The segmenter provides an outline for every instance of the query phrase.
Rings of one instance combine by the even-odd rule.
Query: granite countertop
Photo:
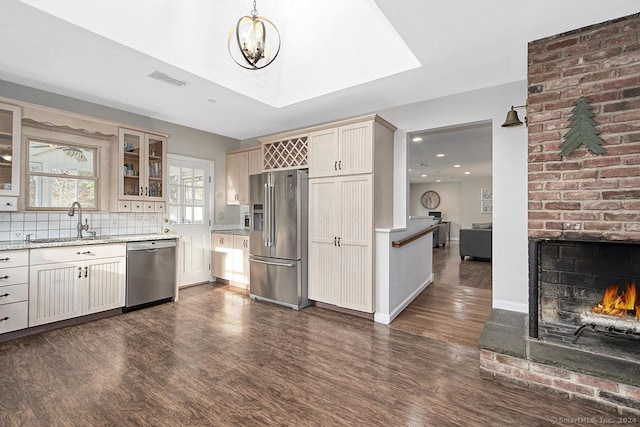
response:
[[[246,229],[242,228],[244,229],[238,229],[218,230],[213,230],[212,229],[211,234],[216,234],[235,235],[246,236],[250,236],[250,230]]]
[[[98,236],[94,238],[88,237],[81,239],[69,238],[34,239],[31,241],[0,241],[0,250],[33,249],[39,248],[73,246],[128,242],[137,241],[162,240],[178,239],[179,235],[167,234],[140,234],[137,235]]]

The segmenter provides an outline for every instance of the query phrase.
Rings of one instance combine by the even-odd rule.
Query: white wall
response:
[[[168,153],[200,158],[214,161],[214,190],[215,194],[214,207],[214,220],[216,224],[233,223],[240,223],[240,211],[238,207],[226,206],[224,195],[226,190],[226,151],[240,147],[240,141],[230,138],[154,119],[149,117],[79,100],[0,80],[0,96],[86,115],[146,129],[170,134],[168,145]]]
[[[472,223],[488,222],[492,222],[492,214],[485,214],[481,213],[481,189],[492,189],[492,177],[476,177],[473,179],[468,178],[462,181],[461,191],[462,209],[462,213],[460,221],[460,228],[470,228]]]
[[[433,223],[430,219],[418,218],[407,221],[407,228],[384,230],[376,230],[376,310],[374,320],[378,322],[388,324],[422,292],[433,280],[432,263],[433,259],[432,234],[428,235],[400,248],[392,248],[392,242],[401,240],[427,228]]]
[[[396,134],[395,156],[396,172],[394,184],[394,226],[399,227],[406,226],[409,209],[409,188],[407,174],[407,133],[490,120],[492,124],[492,145],[493,167],[492,176],[493,200],[493,307],[522,312],[528,312],[527,197],[527,131],[525,127],[505,128],[501,127],[510,106],[524,104],[527,97],[527,84],[525,80],[507,84],[380,111],[380,115],[398,127]],[[401,275],[400,265],[390,265],[390,275]],[[419,254],[412,254],[413,259],[408,262],[420,262]],[[389,293],[394,293],[395,289],[389,289]]]

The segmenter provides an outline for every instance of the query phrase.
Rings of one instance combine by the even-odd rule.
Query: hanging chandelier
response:
[[[229,52],[233,60],[240,66],[246,69],[252,70],[256,70],[264,68],[273,62],[279,53],[281,44],[279,31],[271,21],[263,17],[259,16],[256,7],[256,1],[254,0],[251,12],[251,16],[242,16],[237,22],[230,32],[228,40],[228,46]]]

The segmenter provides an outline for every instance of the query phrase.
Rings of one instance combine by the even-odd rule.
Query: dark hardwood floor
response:
[[[179,303],[168,303],[126,314],[10,341],[0,344],[0,424],[4,426],[114,426],[144,425],[163,426],[256,426],[267,425],[294,426],[545,426],[563,418],[578,426],[582,417],[612,417],[609,412],[553,395],[480,378],[477,349],[396,329],[354,316],[312,306],[300,312],[250,300],[246,293],[226,286],[209,284],[183,289]]]
[[[460,260],[458,242],[450,242],[444,247],[434,248],[433,257],[434,281],[391,323],[390,327],[426,337],[469,346],[475,348],[483,328],[491,312],[492,302],[492,262],[477,260],[467,257],[464,261]]]

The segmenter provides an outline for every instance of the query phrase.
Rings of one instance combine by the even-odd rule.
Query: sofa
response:
[[[471,229],[459,229],[459,251],[461,260],[464,260],[466,256],[484,259],[491,260],[492,256],[492,227],[491,223],[479,223],[473,224]]]

